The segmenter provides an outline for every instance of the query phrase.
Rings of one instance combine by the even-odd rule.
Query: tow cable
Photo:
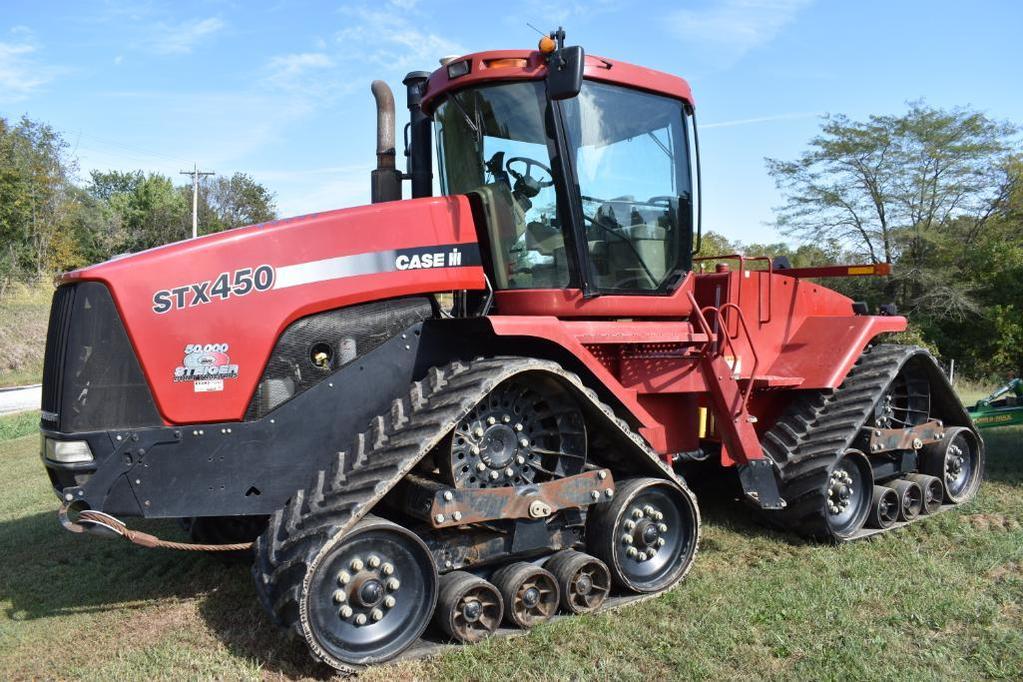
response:
[[[150,548],[159,548],[186,551],[217,552],[245,551],[251,549],[254,543],[248,542],[229,544],[203,544],[169,541],[163,540],[154,535],[135,530],[129,529],[125,523],[110,515],[96,510],[83,510],[79,512],[76,521],[71,521],[69,505],[65,504],[60,507],[58,514],[61,525],[66,529],[75,533],[90,533],[108,537],[119,536],[139,546]]]

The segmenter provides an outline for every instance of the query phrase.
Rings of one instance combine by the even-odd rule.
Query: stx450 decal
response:
[[[266,265],[221,273],[214,279],[157,291],[153,296],[153,311],[159,314],[225,300],[231,297],[356,276],[413,270],[477,266],[481,265],[480,251],[477,243],[462,243],[369,252],[277,267]]]

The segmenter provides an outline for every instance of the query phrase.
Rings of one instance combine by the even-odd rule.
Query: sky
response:
[[[693,88],[701,134],[705,228],[747,243],[779,241],[771,210],[783,201],[765,170],[764,157],[794,159],[817,132],[823,115],[842,113],[854,118],[905,112],[907,102],[921,99],[938,107],[970,106],[1000,120],[1023,123],[1023,79],[1019,71],[1023,3],[1017,1],[873,0],[676,0],[672,2],[584,1],[473,3],[462,0],[349,0],[330,2],[288,2],[99,0],[84,2],[2,0],[0,7],[0,117],[41,119],[62,132],[79,160],[83,182],[91,169],[142,169],[174,176],[195,164],[221,174],[248,173],[276,193],[279,213],[287,216],[367,203],[374,156],[374,108],[369,86],[375,77],[387,81],[397,93],[399,132],[406,119],[401,78],[410,70],[434,70],[441,56],[504,48],[534,48],[539,36],[527,23],[546,31],[563,24],[570,44],[581,44],[585,51],[686,77]]]

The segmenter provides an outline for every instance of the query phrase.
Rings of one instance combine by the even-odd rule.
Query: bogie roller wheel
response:
[[[873,491],[873,473],[869,462],[863,454],[856,450],[849,450],[832,465],[826,485],[825,507],[827,523],[834,536],[841,538],[849,537],[861,529],[870,514]]]
[[[553,574],[557,580],[561,595],[561,606],[564,611],[575,614],[587,613],[598,609],[604,602],[610,591],[611,580],[609,571],[605,563],[594,557],[587,554],[570,550],[563,550],[552,556],[545,564],[545,568]]]
[[[615,583],[624,588],[639,593],[657,592],[670,586],[682,578],[688,570],[695,555],[698,523],[696,508],[692,496],[672,481],[654,478],[636,478],[620,483],[613,501],[599,505],[590,514],[587,523],[587,550],[606,564]]]
[[[411,531],[383,519],[367,516],[346,535],[323,551],[310,569],[303,584],[303,628],[311,645],[329,662],[367,665],[393,658],[418,639],[430,621],[438,596],[438,579],[433,559],[426,545]]]
[[[463,571],[454,571],[440,577],[440,591],[434,618],[435,622],[442,631],[453,639],[465,643],[475,643],[494,633],[500,625],[503,615],[504,605],[502,597],[496,586],[483,579]]]
[[[898,493],[893,489],[885,486],[874,485],[870,513],[868,517],[868,525],[873,528],[884,529],[890,528],[898,521],[900,501]]]
[[[923,492],[919,484],[912,481],[897,479],[886,484],[898,493],[900,499],[899,516],[899,521],[912,521],[920,514],[923,504]]]
[[[524,629],[528,629],[553,617],[557,611],[560,595],[557,581],[553,575],[545,569],[526,562],[515,562],[496,571],[492,577],[492,581],[500,592],[504,602],[504,614],[508,622]]]
[[[960,504],[972,498],[976,493],[981,481],[984,462],[984,451],[982,443],[974,432],[964,427],[950,427],[945,429],[944,436],[939,442],[926,445],[921,451],[920,460],[920,471],[925,474],[939,478],[944,484],[944,498],[946,502]]]
[[[923,474],[913,474],[906,475],[906,479],[916,483],[921,487],[922,495],[922,503],[921,514],[932,514],[938,512],[942,505],[944,497],[944,487],[942,481],[936,477]]]

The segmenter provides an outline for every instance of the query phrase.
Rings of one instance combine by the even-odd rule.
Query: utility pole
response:
[[[214,175],[214,172],[206,171],[199,171],[196,163],[191,171],[180,171],[180,174],[193,176],[193,195],[192,218],[192,238],[197,238],[197,219],[198,197],[198,184],[200,176],[207,176]]]

